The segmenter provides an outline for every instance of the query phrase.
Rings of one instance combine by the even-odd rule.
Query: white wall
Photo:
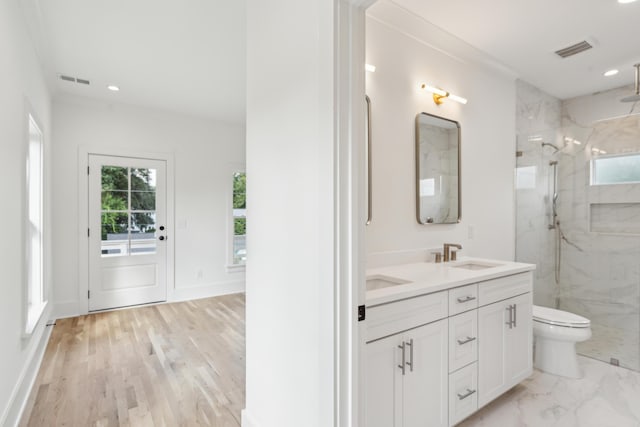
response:
[[[15,0],[0,1],[0,86],[0,168],[2,175],[0,186],[2,237],[0,241],[0,269],[2,276],[0,287],[0,335],[2,339],[2,349],[0,353],[0,425],[14,425],[35,372],[31,363],[37,363],[39,346],[47,336],[44,325],[49,315],[47,309],[31,337],[23,337],[25,309],[24,288],[26,281],[24,262],[25,170],[27,139],[27,127],[26,114],[28,103],[43,129],[45,138],[45,228],[50,231],[50,163],[51,143],[50,98],[43,76],[42,69],[28,35],[19,2]],[[45,296],[51,295],[49,235],[45,231]]]
[[[54,135],[53,174],[55,197],[53,204],[53,220],[56,225],[53,236],[55,260],[53,273],[56,316],[76,315],[86,309],[86,300],[79,300],[79,286],[88,286],[78,278],[78,216],[87,209],[79,204],[78,190],[79,146],[94,152],[120,150],[126,152],[165,153],[174,157],[175,219],[176,229],[168,235],[175,243],[175,289],[169,289],[170,300],[208,296],[244,290],[244,273],[228,273],[228,235],[231,225],[228,221],[228,211],[231,207],[232,173],[245,165],[244,126],[120,104],[107,104],[82,98],[64,97],[55,99],[53,118]]]
[[[247,358],[246,408],[243,412],[243,427],[319,426],[333,425],[334,373],[334,276],[334,184],[333,69],[333,2],[310,0],[248,0],[247,5],[247,160],[249,215],[248,227],[247,304],[246,328]]]
[[[373,165],[373,223],[367,227],[367,254],[372,254],[440,247],[445,242],[462,243],[463,249],[461,254],[510,260],[514,259],[515,229],[514,196],[515,137],[515,84],[512,76],[496,67],[483,63],[484,59],[476,51],[386,1],[380,1],[368,11],[366,55],[367,63],[377,66],[376,73],[367,73],[367,91],[372,103]],[[461,126],[462,180],[462,222],[454,225],[419,225],[416,220],[415,181],[415,116],[422,111],[458,121]],[[429,83],[469,99],[467,106],[448,100],[436,107],[429,92],[419,90],[420,83]]]

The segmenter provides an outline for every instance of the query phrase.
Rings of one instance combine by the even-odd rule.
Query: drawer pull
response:
[[[459,400],[463,400],[469,397],[475,393],[476,393],[476,390],[472,390],[468,388],[467,387],[467,392],[463,394],[457,393]]]
[[[474,337],[471,337],[467,336],[466,339],[458,339],[457,341],[459,345],[463,345],[476,340],[478,338]]]
[[[476,298],[476,297],[469,295],[468,295],[464,297],[458,297],[457,300],[458,303],[464,303],[475,300]]]

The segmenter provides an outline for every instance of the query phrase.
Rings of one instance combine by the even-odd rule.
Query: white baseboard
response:
[[[259,426],[255,419],[251,417],[246,409],[241,410],[241,426],[244,427],[257,427]]]
[[[59,319],[78,316],[80,312],[78,301],[68,301],[66,302],[55,302],[53,306],[53,311],[52,318]]]
[[[240,280],[238,281],[220,282],[209,284],[185,287],[178,287],[172,291],[167,302],[175,302],[206,298],[241,292],[245,291],[245,280]]]
[[[43,326],[48,322],[44,321],[38,343],[28,356],[27,360],[23,367],[17,383],[14,388],[10,399],[6,408],[0,419],[0,426],[10,427],[14,427],[18,426],[40,368],[43,358],[53,327]],[[49,319],[49,314],[45,313],[44,319]]]

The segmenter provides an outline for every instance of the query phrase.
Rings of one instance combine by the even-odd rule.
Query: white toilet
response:
[[[587,340],[591,337],[590,320],[575,314],[559,310],[533,305],[533,332],[535,343],[534,365],[537,369],[552,374],[572,378],[581,378],[582,374],[578,365],[575,346],[577,342],[581,342]]]

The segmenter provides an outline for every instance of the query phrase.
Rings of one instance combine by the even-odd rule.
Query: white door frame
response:
[[[335,96],[336,162],[335,166],[336,200],[335,217],[337,221],[335,240],[336,263],[335,314],[336,333],[335,340],[335,427],[363,427],[365,403],[365,322],[359,322],[356,307],[365,304],[365,262],[366,253],[365,238],[366,206],[365,193],[365,114],[364,110],[365,94],[365,11],[377,0],[340,0],[335,2],[337,10],[334,18],[335,38]]]
[[[169,237],[166,244],[167,254],[167,302],[173,300],[175,288],[175,251],[174,178],[174,157],[172,153],[161,153],[132,151],[124,148],[110,148],[82,146],[78,150],[78,247],[78,313],[83,314],[89,314],[89,301],[88,297],[89,285],[89,252],[88,248],[89,242],[88,234],[89,224],[89,190],[88,179],[89,155],[98,155],[159,160],[166,162],[166,188],[167,192],[166,219],[166,225]]]

